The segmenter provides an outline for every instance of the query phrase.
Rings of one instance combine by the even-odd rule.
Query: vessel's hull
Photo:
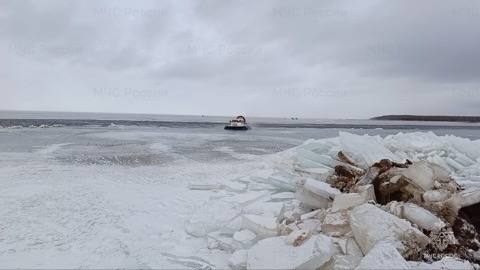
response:
[[[247,126],[230,126],[228,125],[223,128],[226,130],[247,130],[250,128]]]

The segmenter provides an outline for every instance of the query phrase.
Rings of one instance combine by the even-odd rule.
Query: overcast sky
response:
[[[142,1],[78,1],[68,0],[48,1],[0,0],[0,110],[34,110],[216,115],[285,116],[324,118],[362,118],[385,114],[449,114],[480,115],[480,1],[357,0],[347,1],[252,0]]]

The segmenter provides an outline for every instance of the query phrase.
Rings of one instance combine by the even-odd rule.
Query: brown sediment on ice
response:
[[[373,184],[376,202],[385,210],[390,212],[401,218],[406,219],[415,224],[428,238],[428,244],[423,247],[408,237],[401,241],[405,249],[403,255],[406,260],[430,262],[437,261],[446,256],[452,256],[475,263],[480,263],[479,257],[480,249],[480,189],[468,193],[469,199],[478,202],[462,208],[461,188],[448,174],[443,168],[433,163],[422,161],[414,163],[408,160],[402,164],[388,159],[383,159],[369,167],[364,174],[356,173],[346,166],[340,165],[336,166],[334,172],[328,179],[331,186],[337,188],[344,193],[350,193],[357,192],[363,185]],[[430,219],[438,218],[442,222],[440,227],[433,229],[424,223],[430,230],[420,228],[418,220],[426,217],[414,217],[422,211],[433,214]],[[338,156],[341,161],[348,163],[350,167],[357,167],[343,152],[338,152]],[[411,214],[407,213],[406,205],[423,210],[414,210]]]

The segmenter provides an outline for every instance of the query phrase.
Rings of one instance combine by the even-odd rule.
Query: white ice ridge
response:
[[[438,136],[431,132],[401,133],[385,137],[353,134],[341,131],[338,137],[318,140],[309,140],[299,146],[281,153],[265,156],[262,166],[237,179],[212,185],[190,185],[190,189],[212,191],[211,201],[196,209],[190,220],[186,222],[188,233],[196,237],[207,237],[210,249],[218,249],[233,255],[228,262],[232,269],[354,269],[378,269],[383,264],[390,263],[389,268],[405,269],[414,268],[415,262],[408,262],[403,258],[413,245],[423,249],[430,240],[423,230],[431,231],[444,229],[447,224],[430,211],[414,204],[394,201],[383,206],[377,203],[373,184],[363,184],[354,191],[348,193],[325,182],[335,171],[335,167],[345,167],[360,175],[368,175],[369,167],[383,158],[404,164],[408,160],[414,163],[407,168],[398,169],[392,183],[401,179],[412,179],[425,200],[434,203],[452,197],[451,191],[432,187],[434,180],[439,184],[449,182],[444,179],[451,177],[467,189],[454,195],[459,198],[461,207],[480,202],[480,142],[453,136]],[[418,266],[437,266],[418,261]],[[469,267],[469,262],[459,261]]]
[[[353,158],[355,162],[365,168],[380,160],[385,158],[400,162],[405,160],[416,161],[425,160],[439,165],[446,169],[457,182],[467,185],[480,184],[480,140],[472,140],[451,135],[439,136],[431,132],[399,133],[395,135],[389,135],[384,138],[380,136],[358,135],[340,131],[339,137],[316,140],[309,140],[296,148],[297,155],[295,156],[297,169],[306,171],[318,167],[334,169],[331,160],[336,158],[337,152],[342,151]]]

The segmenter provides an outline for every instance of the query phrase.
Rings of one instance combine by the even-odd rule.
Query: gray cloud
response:
[[[359,118],[392,113],[457,114],[477,114],[480,101],[480,55],[477,48],[480,41],[480,2],[472,0],[448,1],[382,1],[378,0],[326,1],[287,0],[237,1],[214,0],[194,1],[52,1],[0,0],[0,57],[3,63],[0,67],[1,109],[91,111],[188,114],[217,114],[227,115],[242,113],[249,115]]]

